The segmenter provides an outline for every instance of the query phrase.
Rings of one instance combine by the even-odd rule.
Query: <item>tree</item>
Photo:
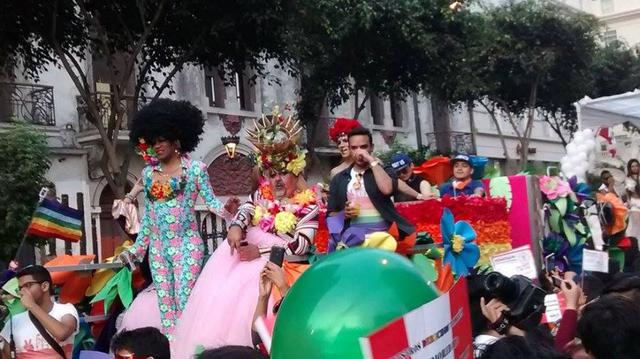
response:
[[[588,94],[590,97],[594,98],[619,94],[640,88],[640,57],[637,49],[631,49],[624,43],[620,41],[615,41],[597,50],[591,69],[593,81],[592,86]]]
[[[451,68],[447,73],[454,74],[455,61],[450,61],[455,53],[454,49],[461,49],[455,38],[455,31],[463,28],[462,24],[448,7],[451,2],[444,0],[359,0],[351,1],[329,0],[304,0],[296,2],[296,14],[290,18],[293,38],[289,41],[294,72],[300,81],[298,113],[307,126],[307,137],[313,140],[316,121],[326,103],[331,110],[351,98],[356,99],[352,117],[357,119],[371,97],[403,99],[410,94],[426,89],[428,81],[435,90],[443,76],[438,70],[432,67],[435,62],[440,65],[438,69]],[[315,145],[310,141],[308,147],[311,153]],[[427,81],[431,77],[439,80]]]
[[[559,114],[588,89],[589,70],[596,47],[597,21],[592,16],[570,11],[549,2],[528,1],[512,2],[505,5],[489,9],[486,13],[487,18],[485,39],[483,50],[474,61],[476,72],[484,84],[479,94],[480,101],[488,110],[494,106],[494,110],[488,113],[497,124],[496,109],[503,114],[518,139],[520,151],[519,156],[521,168],[525,168],[528,158],[530,141],[534,120],[541,113]]]
[[[79,91],[87,120],[97,129],[103,149],[100,167],[109,185],[118,196],[124,195],[131,152],[118,156],[118,138],[128,118],[135,113],[140,103],[172,91],[171,80],[187,63],[215,67],[232,83],[234,72],[243,72],[249,65],[260,75],[264,74],[266,60],[283,57],[285,44],[281,37],[288,7],[285,0],[251,1],[146,0],[131,1],[69,0],[25,0],[22,4],[1,9],[17,13],[16,17],[27,23],[15,46],[10,47],[11,55],[19,57],[24,65],[25,74],[35,77],[50,65],[55,64],[64,68]],[[97,94],[94,80],[82,62],[88,55],[105,65],[110,89],[109,94]]]
[[[38,195],[40,190],[46,183],[45,175],[50,166],[48,158],[48,148],[45,134],[24,124],[19,123],[0,134],[0,158],[4,158],[4,162],[0,169],[0,204],[0,238],[2,238],[2,245],[0,249],[0,258],[5,260],[12,259],[25,233],[38,202]]]

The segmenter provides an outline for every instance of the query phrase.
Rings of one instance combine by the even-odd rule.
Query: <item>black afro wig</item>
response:
[[[133,146],[137,146],[141,137],[150,145],[154,144],[156,140],[160,138],[171,141],[179,141],[181,151],[186,153],[194,151],[200,140],[199,136],[203,133],[204,119],[202,113],[197,107],[186,101],[179,101],[168,99],[158,99],[143,107],[137,114],[134,119],[130,129],[130,140]]]

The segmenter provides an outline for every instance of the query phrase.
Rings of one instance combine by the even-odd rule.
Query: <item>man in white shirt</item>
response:
[[[51,293],[52,282],[50,274],[47,269],[41,266],[30,266],[21,270],[17,275],[19,283],[20,297],[21,302],[27,311],[14,316],[7,321],[0,335],[3,341],[3,358],[10,358],[11,340],[15,345],[16,359],[57,359],[63,357],[71,359],[74,340],[79,328],[78,312],[73,305],[55,303],[52,298]],[[34,322],[40,322],[40,331]],[[58,344],[52,346],[49,342],[50,341]],[[42,331],[49,334],[43,336]],[[48,335],[51,340],[46,340]]]

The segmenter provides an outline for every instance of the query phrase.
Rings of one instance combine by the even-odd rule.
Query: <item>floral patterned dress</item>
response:
[[[161,327],[164,334],[170,337],[203,266],[204,254],[204,244],[199,232],[195,212],[195,206],[198,196],[202,197],[209,210],[223,217],[229,218],[228,212],[224,211],[222,203],[216,198],[209,182],[206,165],[201,162],[181,157],[182,174],[180,178],[173,178],[163,183],[154,178],[154,172],[161,175],[162,169],[159,165],[145,167],[142,174],[145,196],[145,209],[138,238],[128,251],[141,260],[148,248],[150,266],[154,284],[156,288],[161,318]]]

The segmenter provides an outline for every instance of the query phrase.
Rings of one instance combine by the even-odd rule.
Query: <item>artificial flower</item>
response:
[[[365,232],[363,228],[359,227],[351,226],[344,230],[345,215],[344,210],[326,218],[326,224],[329,232],[328,253],[343,249],[362,246],[365,236]]]
[[[578,273],[581,272],[584,242],[580,242],[573,246],[571,246],[567,240],[557,233],[551,232],[543,241],[544,257],[554,254],[554,259],[553,266],[559,269],[560,272],[571,271]],[[548,271],[554,268],[547,268]]]
[[[266,232],[270,232],[273,230],[274,226],[274,217],[269,215],[264,215],[261,219],[259,223],[259,226],[262,231]]]
[[[298,175],[304,170],[306,166],[306,162],[305,160],[306,154],[304,151],[300,151],[296,157],[292,160],[288,162],[286,166],[286,170],[297,176]]]
[[[367,235],[361,247],[375,248],[395,252],[398,244],[396,240],[392,235],[387,232],[375,232]]]
[[[272,188],[269,180],[263,177],[260,181],[259,188],[259,192],[262,198],[269,201],[273,201],[274,199],[273,189]]]
[[[260,206],[255,206],[254,214],[253,215],[252,220],[252,224],[253,226],[257,226],[260,222],[265,212],[263,208]]]
[[[464,221],[454,222],[453,214],[448,209],[444,209],[441,219],[441,230],[445,252],[444,261],[445,264],[450,264],[454,274],[461,276],[465,276],[469,274],[469,269],[473,268],[480,257],[480,248],[473,242],[476,238],[476,234],[470,224]]]
[[[138,154],[142,156],[144,161],[148,164],[152,166],[158,165],[159,161],[156,153],[152,146],[149,146],[143,138],[139,138],[139,143],[137,149]]]
[[[303,191],[296,194],[293,198],[293,202],[301,206],[307,206],[316,204],[317,201],[316,194],[313,190],[308,189]]]
[[[541,176],[539,180],[540,189],[550,201],[555,200],[559,198],[564,198],[572,193],[571,189],[568,183],[556,176]]]
[[[281,211],[275,215],[275,226],[276,232],[281,234],[290,233],[295,229],[298,221],[298,218],[293,213],[285,211]]]
[[[577,176],[572,176],[568,182],[570,187],[572,191],[576,196],[577,202],[580,203],[584,200],[591,197],[592,192],[591,188],[588,184],[583,182],[578,182]]]

